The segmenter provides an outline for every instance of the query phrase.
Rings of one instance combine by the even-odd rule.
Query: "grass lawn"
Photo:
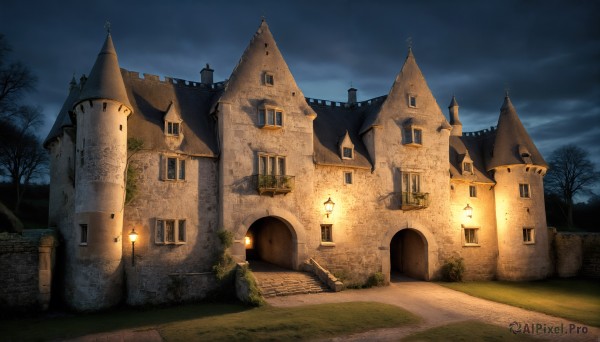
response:
[[[231,304],[200,304],[142,310],[128,308],[93,314],[85,314],[51,318],[50,317],[0,320],[0,339],[4,341],[36,341],[71,338],[88,334],[133,328],[155,327],[167,341],[220,340],[274,340],[305,339],[336,336],[380,328],[393,327],[414,323],[420,320],[417,316],[397,307],[379,303],[354,302],[350,303],[313,305],[294,308],[278,308],[267,306],[251,309],[243,305]]]
[[[596,281],[580,279],[552,279],[543,281],[521,282],[512,282],[500,281],[484,282],[440,283],[440,285],[478,297],[559,317],[592,326],[600,327],[600,282]]]
[[[497,326],[477,321],[464,321],[434,328],[407,336],[406,338],[402,339],[403,342],[416,341],[466,341],[464,342],[477,341],[540,341],[528,335],[520,334],[514,334],[507,328]]]

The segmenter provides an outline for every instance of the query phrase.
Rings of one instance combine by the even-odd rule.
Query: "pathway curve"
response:
[[[510,322],[546,324],[547,327],[563,325],[566,331],[571,323],[581,327],[585,326],[560,318],[478,298],[446,288],[434,283],[419,281],[393,282],[390,286],[357,290],[347,290],[335,293],[323,293],[270,298],[266,301],[273,306],[282,307],[289,307],[313,304],[349,302],[354,301],[368,301],[385,303],[398,306],[422,317],[424,322],[404,327],[375,330],[357,334],[329,339],[331,341],[396,341],[400,338],[416,332],[451,323],[469,320],[476,320],[500,326],[509,329]],[[547,334],[535,335],[544,339],[562,341],[600,341],[600,328],[588,327],[588,334],[565,334],[561,335]]]

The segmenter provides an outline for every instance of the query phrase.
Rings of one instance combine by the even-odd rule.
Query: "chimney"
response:
[[[201,83],[204,84],[209,85],[213,84],[213,72],[214,70],[210,68],[209,64],[207,63],[205,68],[202,69],[200,73],[201,75]]]
[[[357,89],[356,89],[352,87],[349,89],[348,90],[348,103],[349,105],[353,105],[357,103]]]

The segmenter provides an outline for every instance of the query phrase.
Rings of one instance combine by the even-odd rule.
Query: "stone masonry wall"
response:
[[[554,273],[559,277],[569,277],[580,276],[592,278],[600,278],[600,234],[596,233],[576,233],[556,232],[555,228],[550,228],[550,235],[551,241],[550,245],[551,253],[554,263]]]

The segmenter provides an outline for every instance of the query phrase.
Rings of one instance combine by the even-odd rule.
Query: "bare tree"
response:
[[[25,106],[21,106],[17,111],[13,112],[10,121],[4,121],[0,126],[0,169],[2,173],[8,175],[14,192],[14,198],[15,202],[14,209],[15,213],[19,212],[21,202],[27,186],[33,180],[46,173],[48,161],[48,157],[47,153],[43,148],[40,139],[34,134],[41,122],[41,113],[39,109]]]
[[[589,159],[587,151],[574,145],[566,145],[554,151],[551,156],[550,163],[550,168],[546,176],[545,183],[546,190],[559,196],[566,207],[567,226],[573,229],[573,198],[579,194],[588,194],[593,184],[600,179],[600,173],[595,170],[593,163]]]
[[[19,103],[21,98],[24,93],[33,89],[37,81],[36,77],[32,75],[29,69],[19,62],[6,63],[6,57],[11,50],[3,35],[0,33],[0,120],[5,120],[19,111]]]

